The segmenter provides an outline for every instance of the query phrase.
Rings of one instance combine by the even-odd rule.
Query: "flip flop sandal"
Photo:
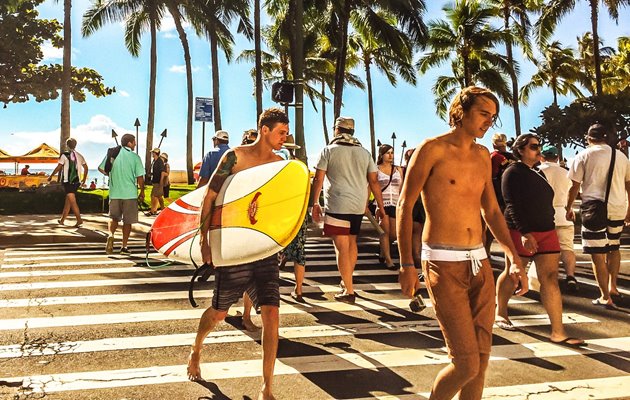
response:
[[[616,308],[614,303],[608,303],[603,301],[599,298],[592,300],[591,304],[592,303],[595,306],[604,307],[611,310]]]
[[[580,340],[580,339],[572,337],[568,337],[560,341],[554,341],[550,339],[549,340],[551,343],[562,346],[573,348],[578,348],[582,347],[587,346],[587,343],[583,341],[576,343],[570,343],[570,341],[576,341]]]
[[[511,321],[503,319],[499,319],[501,320],[496,320],[494,324],[499,328],[503,330],[510,331],[516,331],[517,329],[512,323]]]

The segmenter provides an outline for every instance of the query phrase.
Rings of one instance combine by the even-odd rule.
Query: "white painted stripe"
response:
[[[36,263],[32,262],[28,263],[4,264],[1,265],[1,268],[22,268],[45,267],[62,267],[83,266],[96,265],[94,264],[103,265],[133,265],[136,263],[129,259],[103,259],[96,261],[92,260],[80,261],[56,262],[52,263]]]
[[[0,346],[0,359],[47,355],[53,355],[125,350],[182,346],[190,345],[194,340],[196,333],[133,337],[127,337],[105,338],[100,340],[38,344],[32,347],[22,344]],[[437,319],[428,321],[409,321],[385,323],[343,324],[333,326],[323,325],[280,328],[279,333],[281,338],[294,339],[394,333],[420,332],[439,331]],[[205,340],[205,344],[229,343],[254,341],[260,339],[260,333],[248,333],[238,330],[212,331]],[[510,318],[516,327],[549,325],[549,321],[545,314]],[[577,314],[566,314],[564,318],[564,324],[581,323],[595,323],[599,321]]]
[[[54,327],[124,323],[195,319],[200,317],[203,309],[187,309],[126,313],[118,313],[91,315],[61,316],[28,318],[6,319],[0,320],[0,325],[4,330],[23,329],[27,324],[29,328],[45,328]],[[358,298],[355,305],[332,301],[312,301],[302,304],[283,304],[280,308],[280,314],[297,314],[332,311],[341,312],[372,310],[383,310],[408,309],[409,299],[368,299]],[[431,302],[426,298],[427,307],[432,307]]]
[[[57,243],[35,244],[31,246],[17,247],[12,247],[6,250],[8,254],[21,254],[26,255],[35,252],[42,254],[48,253],[51,251],[71,252],[75,250],[67,250],[71,247],[83,249],[92,248],[104,249],[106,243],[104,242],[85,242]],[[146,240],[140,239],[128,239],[128,247],[139,246],[144,246]],[[120,238],[116,237],[116,243],[120,242]],[[44,250],[36,250],[38,249],[46,249]]]
[[[584,379],[569,381],[558,381],[533,384],[518,385],[488,388],[484,389],[483,399],[531,400],[566,400],[587,399],[592,400],[615,399],[628,399],[628,386],[630,386],[630,376],[626,376],[597,378],[595,379]]]
[[[187,270],[192,272],[193,268],[191,266],[183,265],[171,265],[169,266],[165,266],[158,269],[153,269],[149,267],[143,266],[124,267],[114,268],[79,269],[77,270],[45,270],[41,271],[37,270],[28,271],[6,272],[0,273],[0,280],[9,278],[30,277],[70,276],[75,275],[105,274],[128,273],[148,272],[163,271],[168,271]]]
[[[112,258],[125,257],[127,256],[99,254],[89,254],[91,253],[80,254],[74,253],[66,255],[60,254],[43,256],[33,255],[29,257],[5,257],[4,260],[6,264],[3,264],[3,267],[11,267],[11,263],[15,263],[29,261],[33,262],[53,260],[59,261],[62,260],[66,260],[99,259],[108,260]],[[148,257],[159,257],[162,255],[157,252],[150,252]],[[144,256],[147,254],[143,250],[142,253],[134,253],[134,255],[140,255]],[[50,252],[46,252],[46,254],[50,254]]]
[[[36,306],[65,305],[76,304],[94,304],[124,302],[137,302],[163,300],[189,299],[186,291],[179,290],[177,291],[155,292],[147,292],[127,294],[92,295],[76,296],[44,297],[38,297],[15,299],[0,299],[0,308],[10,308]],[[371,284],[363,284],[353,285],[357,292],[374,290],[377,291],[392,291],[397,292],[401,289],[397,283],[375,283]],[[335,285],[311,285],[309,286],[303,286],[303,293],[333,293],[339,291],[339,287]],[[508,304],[516,304],[537,303],[537,301],[523,297],[512,297]],[[195,296],[196,299],[206,299],[212,297],[212,290],[204,290],[198,292]],[[280,287],[280,294],[288,295],[293,291],[293,287]],[[431,307],[429,299],[424,299],[428,307]]]
[[[511,386],[493,387],[485,387],[482,399],[489,400],[578,400],[586,399],[593,400],[622,399],[628,399],[628,388],[630,381],[628,376],[613,377],[575,380],[571,381],[558,381],[530,384],[520,384]],[[377,395],[367,398],[356,398],[347,400],[417,400],[421,398],[429,398],[430,392],[396,396],[385,394],[381,396]]]
[[[118,279],[88,280],[45,282],[32,282],[18,283],[0,284],[0,291],[11,291],[26,290],[49,289],[106,286],[121,286],[147,284],[179,283],[186,282],[190,282],[190,277],[177,277],[138,278]],[[353,273],[355,277],[368,276],[393,276],[398,274],[397,271],[381,270],[357,270]],[[306,278],[316,278],[339,277],[337,271],[311,271],[306,274]],[[293,273],[285,272],[281,272],[280,275],[282,279],[291,279],[294,277]],[[193,269],[189,267],[191,271],[191,277]]]
[[[446,364],[451,361],[442,347],[432,349],[408,349],[355,353],[349,353],[281,358],[276,361],[274,376],[368,369],[374,371],[384,367],[391,368],[399,367]],[[119,387],[175,383],[188,381],[187,376],[186,365],[177,365],[111,370],[18,377],[0,378],[7,383],[20,383],[38,393],[44,392],[49,393],[67,391],[101,389]],[[630,338],[623,338],[622,348],[613,350],[607,339],[594,340],[599,347],[606,348],[606,351],[586,348],[576,350],[547,343],[517,344],[494,346],[491,361],[511,359],[512,360],[526,359],[535,356],[548,358],[573,356],[630,350]],[[259,358],[251,360],[206,363],[201,364],[202,376],[208,381],[261,376],[262,362]],[[614,386],[627,385],[630,378],[622,377],[620,382],[614,381]],[[612,339],[615,343],[619,343],[619,339]]]

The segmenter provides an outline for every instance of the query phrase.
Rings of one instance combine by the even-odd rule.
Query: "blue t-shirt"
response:
[[[216,169],[221,158],[226,151],[230,149],[227,144],[219,144],[218,147],[211,150],[204,156],[202,164],[199,175],[203,178],[209,179],[212,174]]]

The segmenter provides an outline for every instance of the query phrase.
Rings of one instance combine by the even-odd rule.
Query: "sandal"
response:
[[[495,321],[494,325],[499,328],[503,330],[510,331],[516,331],[517,329],[512,323],[510,320],[501,318],[496,320]]]
[[[610,302],[606,302],[602,300],[599,298],[592,300],[592,302],[591,302],[594,306],[598,306],[603,307],[610,310],[616,309],[616,307],[612,300]]]
[[[556,341],[549,339],[550,342],[554,344],[568,347],[573,348],[579,348],[585,346],[587,346],[587,344],[584,340],[572,337],[568,337],[564,339],[559,341]]]

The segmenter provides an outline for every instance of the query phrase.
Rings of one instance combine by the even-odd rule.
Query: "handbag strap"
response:
[[[614,169],[615,160],[616,156],[616,150],[614,147],[610,146],[612,150],[611,162],[610,163],[607,180],[607,184],[605,197],[604,201],[607,205],[612,182],[612,177]]]

